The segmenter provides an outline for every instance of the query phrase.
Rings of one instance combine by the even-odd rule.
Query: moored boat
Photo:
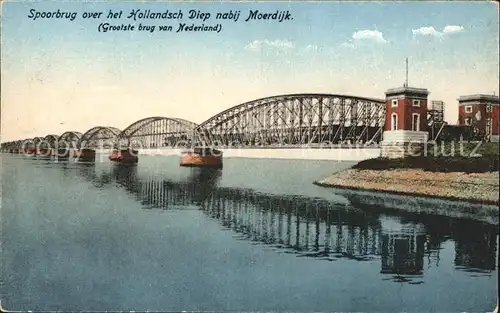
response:
[[[211,148],[195,148],[182,152],[181,155],[180,166],[189,167],[203,167],[218,168],[222,168],[223,164],[222,160],[223,156],[222,151]]]

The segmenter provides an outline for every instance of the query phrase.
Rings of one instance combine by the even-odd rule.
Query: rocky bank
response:
[[[473,173],[449,172],[433,172],[416,169],[369,170],[363,169],[348,169],[316,182],[316,185],[359,190],[376,191],[380,191],[398,194],[404,194],[416,196],[433,197],[471,202],[475,203],[492,204],[499,204],[499,172]]]

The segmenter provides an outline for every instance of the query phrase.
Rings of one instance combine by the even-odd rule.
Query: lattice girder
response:
[[[381,99],[362,98],[342,95],[324,94],[294,94],[264,98],[241,104],[220,113],[199,125],[195,133],[195,145],[244,146],[263,146],[276,144],[283,145],[301,145],[315,143],[336,143],[348,140],[352,142],[364,142],[375,139],[369,136],[375,134],[377,129],[384,127],[385,101]]]
[[[77,144],[79,148],[89,148],[93,149],[100,148],[112,148],[116,142],[116,140],[121,131],[117,128],[113,127],[101,126],[97,126],[90,129],[83,134],[80,138]]]
[[[181,118],[159,117],[148,117],[135,122],[122,131],[118,137],[118,145],[122,147],[143,148],[168,147],[181,146],[186,147],[191,145],[194,130],[198,125],[194,123]]]

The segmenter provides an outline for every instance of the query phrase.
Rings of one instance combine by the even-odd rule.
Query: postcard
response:
[[[493,312],[498,305],[499,181],[500,100],[499,95],[499,26],[498,3],[482,1],[415,2],[293,1],[85,1],[1,1],[0,308],[2,312],[102,311],[225,312]]]

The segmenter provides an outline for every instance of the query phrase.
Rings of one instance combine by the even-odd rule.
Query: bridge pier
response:
[[[96,151],[92,149],[91,149],[86,148],[78,150],[75,154],[74,157],[77,157],[78,162],[95,162]]]
[[[57,149],[57,159],[60,160],[65,160],[69,159],[71,152],[71,150],[70,149],[60,148],[61,149]]]
[[[187,167],[198,167],[217,168],[222,169],[223,165],[223,155],[222,151],[210,148],[194,148],[189,150],[183,151],[181,154],[180,166]]]
[[[124,149],[120,150],[113,150],[109,157],[109,160],[120,163],[125,164],[133,164],[138,163],[138,150],[128,149]]]
[[[36,149],[32,147],[28,147],[30,148],[25,148],[24,150],[24,154],[27,155],[35,155],[36,151]]]
[[[41,157],[50,158],[53,154],[53,152],[51,148],[38,148],[37,150],[36,148],[35,155],[37,157]]]
[[[61,148],[60,148],[56,150],[54,149],[52,155],[57,156],[58,160],[66,160],[70,158],[77,158],[79,155],[79,151],[75,149]]]

